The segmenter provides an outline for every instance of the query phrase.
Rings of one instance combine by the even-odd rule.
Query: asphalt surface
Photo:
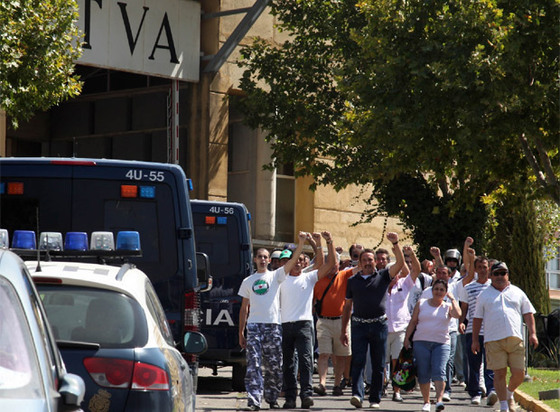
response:
[[[218,371],[218,376],[212,376],[211,369],[200,369],[196,411],[229,411],[242,410],[247,406],[246,393],[231,391],[231,368],[223,368]],[[332,372],[330,368],[327,383],[328,396],[314,396],[314,405],[310,410],[339,411],[346,411],[357,410],[350,403],[351,392],[348,388],[344,389],[344,395],[337,397],[330,395],[333,385]],[[460,385],[452,385],[451,402],[445,402],[445,411],[461,412],[490,411],[498,410],[500,405],[496,404],[492,407],[486,405],[486,397],[480,405],[471,405],[468,393]],[[387,397],[382,398],[381,407],[378,411],[420,411],[423,405],[419,389],[403,395],[403,402],[392,402],[392,390],[389,389],[389,393]],[[369,402],[364,402],[363,410],[374,410],[369,407]],[[318,376],[314,374],[314,384],[318,384]],[[282,397],[278,402],[281,406],[285,403]],[[268,410],[268,404],[264,404],[262,410]],[[430,411],[435,412],[435,403]],[[296,406],[301,407],[299,398]],[[518,408],[519,412],[524,409]]]

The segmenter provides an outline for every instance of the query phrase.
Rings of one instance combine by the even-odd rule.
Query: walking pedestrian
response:
[[[396,257],[396,263],[389,268],[376,270],[374,265],[375,257],[374,252],[370,249],[364,249],[359,256],[360,271],[348,280],[341,329],[341,342],[347,347],[350,343],[350,338],[348,332],[348,324],[352,318],[351,331],[352,363],[351,371],[352,383],[352,396],[350,403],[357,408],[361,408],[364,397],[363,372],[366,361],[366,355],[368,344],[370,345],[370,354],[372,361],[372,369],[371,386],[369,394],[370,408],[379,409],[383,387],[387,333],[386,296],[388,287],[392,279],[401,269],[404,263],[403,253],[399,245],[398,234],[391,232],[387,234],[387,238],[393,245],[393,252]]]
[[[494,384],[500,403],[500,411],[514,412],[516,408],[513,393],[524,380],[525,352],[522,327],[523,321],[527,324],[529,335],[529,344],[536,348],[538,344],[534,318],[535,309],[523,291],[509,282],[509,270],[505,262],[496,262],[491,268],[491,285],[481,292],[477,300],[473,321],[472,336],[472,353],[477,354],[481,351],[481,347],[479,338],[482,325],[484,322],[484,344],[486,351],[486,359],[488,368],[494,370]],[[510,379],[506,382],[507,369],[509,365],[511,374]]]
[[[452,318],[459,318],[461,313],[459,305],[452,293],[448,291],[448,282],[443,279],[437,279],[432,285],[432,297],[428,299],[421,299],[416,305],[410,322],[407,328],[404,345],[407,349],[411,347],[411,337],[414,331],[413,343],[413,349],[417,367],[417,373],[424,404],[422,408],[423,412],[430,412],[430,379],[434,382],[436,391],[436,411],[444,410],[443,395],[445,387],[446,369],[450,351],[450,343],[449,324]],[[446,296],[449,302],[443,301]]]

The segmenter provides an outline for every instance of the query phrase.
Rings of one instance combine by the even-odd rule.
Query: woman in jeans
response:
[[[442,399],[445,385],[446,373],[446,366],[450,351],[450,337],[448,331],[448,326],[451,318],[459,318],[461,314],[459,304],[448,290],[448,285],[446,281],[439,279],[432,284],[432,299],[419,299],[414,309],[411,321],[406,331],[404,345],[407,349],[411,346],[410,338],[414,331],[414,344],[413,349],[416,362],[418,379],[424,403],[422,412],[430,412],[430,379],[435,383],[437,398],[436,411],[442,411],[445,407]],[[443,301],[447,295],[449,302]]]

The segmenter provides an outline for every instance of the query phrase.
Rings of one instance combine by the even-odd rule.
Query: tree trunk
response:
[[[536,211],[533,201],[523,196],[506,199],[500,208],[496,210],[496,216],[494,237],[490,243],[491,247],[489,257],[507,262],[510,274],[510,282],[519,287],[525,292],[534,306],[537,312],[548,314],[550,310],[550,300],[546,282],[545,264],[543,253],[543,234],[537,230]]]

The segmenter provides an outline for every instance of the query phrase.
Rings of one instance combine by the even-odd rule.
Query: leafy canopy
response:
[[[268,130],[275,162],[294,162],[300,175],[313,175],[318,183],[332,184],[338,189],[352,183],[389,184],[400,176],[423,174],[434,189],[458,204],[474,205],[483,194],[489,202],[494,191],[525,191],[538,198],[548,198],[560,204],[559,122],[557,71],[556,18],[559,6],[554,0],[480,1],[458,0],[403,1],[399,0],[331,1],[277,0],[270,5],[280,21],[279,28],[292,34],[290,40],[279,47],[259,40],[243,50],[240,65],[246,69],[240,86],[246,93],[242,108],[250,125]]]
[[[74,0],[32,0],[28,1],[2,0],[0,4],[0,107],[11,117],[13,127],[17,127],[19,121],[28,120],[37,110],[44,110],[68,98],[78,95],[81,91],[81,84],[74,74],[74,61],[81,55],[81,47],[76,44],[78,37],[78,30],[75,24],[78,18],[78,6]]]

